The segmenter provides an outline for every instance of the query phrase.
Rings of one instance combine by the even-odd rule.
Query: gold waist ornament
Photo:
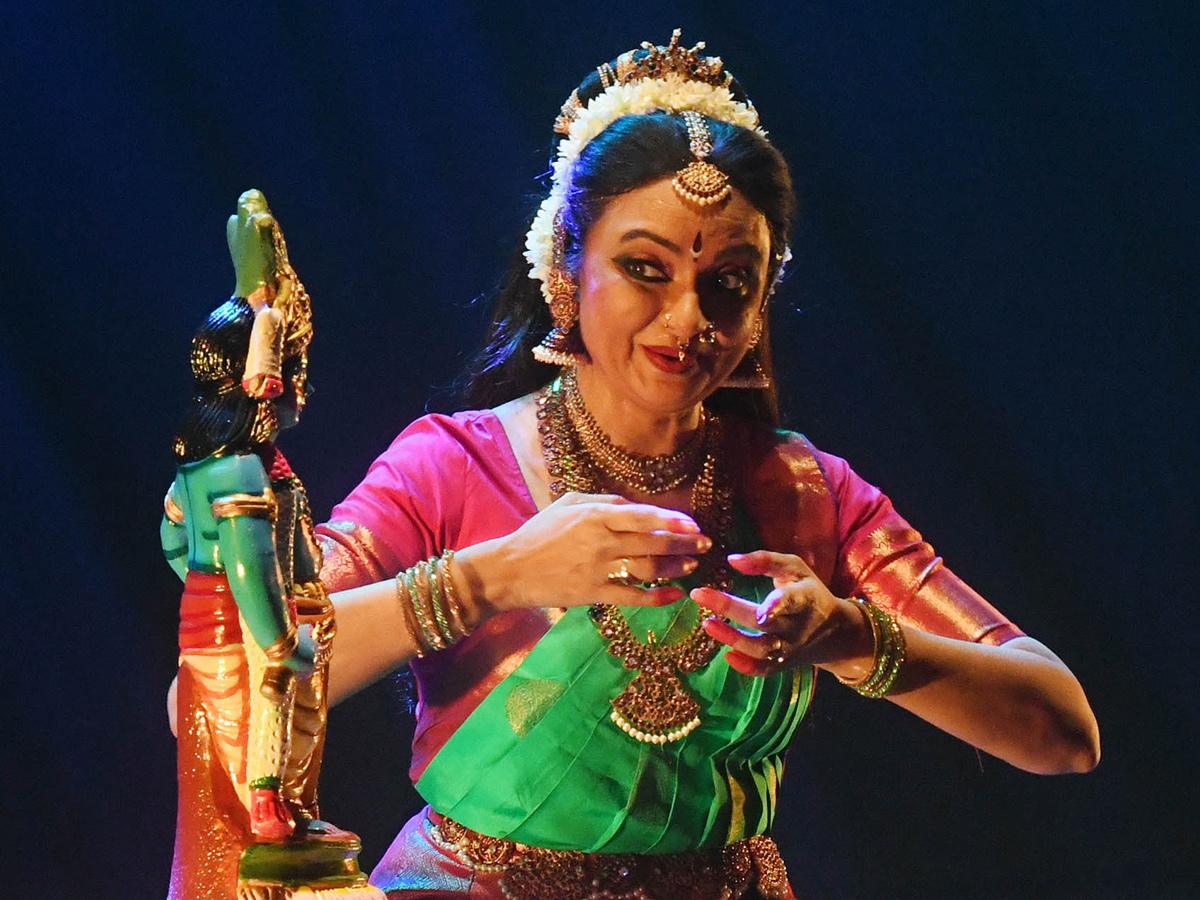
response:
[[[773,839],[761,834],[722,847],[675,854],[602,854],[531,847],[508,840],[482,835],[449,818],[431,814],[433,841],[464,864],[482,872],[500,873],[500,888],[509,900],[738,900],[753,886],[767,900],[783,900],[792,896],[784,864]]]

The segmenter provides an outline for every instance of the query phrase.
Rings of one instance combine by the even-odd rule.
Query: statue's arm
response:
[[[160,528],[160,542],[167,562],[182,580],[186,579],[188,571],[188,539],[183,510],[175,500],[175,483],[173,482],[164,499],[164,513]]]
[[[269,658],[302,672],[311,670],[314,645],[306,636],[299,635],[285,596],[274,536],[275,499],[260,460],[251,454],[239,454],[217,460],[207,492],[212,507],[223,564],[233,595],[252,638],[266,653]]]

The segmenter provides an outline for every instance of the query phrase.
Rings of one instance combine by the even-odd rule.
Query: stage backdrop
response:
[[[961,575],[1069,663],[1087,688],[1102,726],[1104,762],[1088,777],[1036,778],[984,757],[885,703],[866,703],[826,678],[790,755],[779,839],[802,898],[1195,897],[1197,874],[1196,507],[1198,20],[1195,3],[943,1],[589,4],[315,2],[207,3],[14,0],[0,9],[0,303],[0,425],[3,437],[4,750],[5,895],[109,898],[158,897],[166,891],[175,810],[174,753],[163,697],[174,670],[178,585],[156,547],[161,498],[172,476],[171,435],[187,400],[189,335],[233,287],[222,228],[242,189],[262,188],[286,227],[294,260],[315,300],[314,399],[303,426],[282,441],[323,516],[403,426],[427,408],[446,408],[449,385],[489,317],[486,298],[543,189],[554,114],[589,68],[646,39],[664,43],[675,25],[729,61],[794,169],[801,209],[792,265],[771,314],[788,422],[880,484]],[[419,802],[406,782],[410,722],[388,682],[333,711],[324,792],[325,814],[364,835],[370,864]]]

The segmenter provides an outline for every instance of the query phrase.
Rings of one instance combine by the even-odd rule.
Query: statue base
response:
[[[366,875],[359,869],[357,857],[362,845],[357,836],[324,822],[310,821],[302,824],[303,833],[286,843],[253,843],[242,852],[239,865],[237,895],[238,900],[316,900],[320,898],[353,897],[362,900],[386,900],[382,891],[368,884]]]

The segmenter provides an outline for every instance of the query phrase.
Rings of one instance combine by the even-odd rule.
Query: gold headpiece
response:
[[[675,29],[667,47],[657,46],[648,41],[641,44],[644,54],[639,56],[639,50],[629,50],[617,58],[615,71],[611,64],[604,63],[596,69],[604,89],[646,79],[661,79],[672,74],[687,82],[702,83],[714,86],[728,86],[733,77],[724,70],[724,62],[718,57],[701,57],[698,53],[707,46],[701,41],[687,51],[680,46],[681,29]],[[564,105],[554,127],[555,133],[569,135],[570,127],[582,106],[576,89]]]
[[[273,228],[273,240],[275,252],[275,268],[278,294],[272,305],[284,315],[285,323],[284,350],[283,356],[285,360],[305,353],[313,335],[311,298],[289,260],[287,245],[277,219]]]

